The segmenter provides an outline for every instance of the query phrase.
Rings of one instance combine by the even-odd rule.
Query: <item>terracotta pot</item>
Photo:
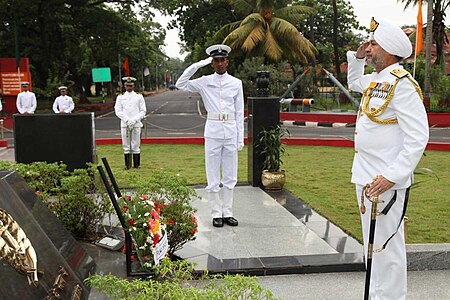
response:
[[[283,170],[276,172],[270,172],[266,170],[263,170],[261,177],[262,184],[264,187],[264,189],[271,190],[278,190],[282,189],[285,183],[286,179],[285,171]]]

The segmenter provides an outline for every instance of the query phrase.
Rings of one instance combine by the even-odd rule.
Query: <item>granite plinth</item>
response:
[[[192,205],[198,209],[196,214],[199,224],[199,230],[196,240],[189,242],[175,254],[197,264],[196,271],[202,272],[207,270],[211,273],[242,273],[252,275],[262,275],[325,272],[352,271],[364,270],[362,250],[362,246],[355,240],[329,221],[319,215],[287,191],[268,193],[256,187],[246,186],[236,186],[234,196],[234,215],[239,221],[239,227],[230,227],[216,228],[211,225],[210,206],[207,200],[207,193],[201,188],[195,189],[201,198],[194,201]]]
[[[82,281],[95,270],[95,262],[70,234],[53,214],[37,197],[22,178],[14,171],[0,171],[0,206],[22,229],[28,239],[36,254],[38,279],[36,285],[29,284],[27,276],[19,271],[5,259],[0,260],[0,299],[41,299],[58,296],[62,299],[69,299],[79,292],[79,299],[88,299],[90,290]],[[2,232],[3,241],[7,241],[5,232]]]

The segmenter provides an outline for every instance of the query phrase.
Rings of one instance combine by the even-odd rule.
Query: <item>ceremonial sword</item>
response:
[[[369,237],[367,255],[366,272],[365,285],[364,300],[369,300],[369,293],[371,276],[372,266],[373,249],[375,233],[376,226],[377,208],[378,202],[379,204],[378,196],[375,196],[371,199],[369,196],[368,199],[371,203],[371,218],[369,230]],[[363,215],[366,210],[364,203],[364,198],[366,195],[365,193],[366,189],[370,187],[370,185],[366,185],[363,189],[361,197],[361,205],[360,210]]]

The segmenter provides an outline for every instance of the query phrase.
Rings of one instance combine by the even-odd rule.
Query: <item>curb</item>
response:
[[[444,243],[440,244],[406,244],[407,256],[407,269],[411,271],[436,270],[450,270],[450,243]]]
[[[330,122],[319,122],[299,121],[281,121],[280,123],[285,126],[295,126],[316,127],[332,127],[336,128],[343,127],[355,127],[355,123],[350,123]]]

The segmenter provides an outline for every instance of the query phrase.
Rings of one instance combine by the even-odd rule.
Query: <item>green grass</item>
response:
[[[287,146],[287,155],[284,159],[284,166],[287,176],[286,188],[327,218],[357,239],[361,241],[361,230],[354,185],[350,183],[352,161],[354,152],[351,148],[301,146]],[[410,221],[408,225],[408,238],[407,243],[450,243],[450,238],[448,234],[447,225],[450,218],[450,172],[448,166],[448,152],[427,151],[418,167],[432,169],[438,175],[439,180],[425,176],[416,176],[416,181],[423,181],[411,191],[407,215]],[[141,145],[141,168],[124,171],[123,152],[120,145],[98,146],[99,159],[106,156],[121,187],[131,187],[132,177],[145,177],[153,170],[162,168],[169,172],[182,175],[193,185],[206,183],[206,179],[204,167],[204,149],[202,145]],[[247,182],[247,146],[239,154],[239,165],[238,178],[239,182]]]

